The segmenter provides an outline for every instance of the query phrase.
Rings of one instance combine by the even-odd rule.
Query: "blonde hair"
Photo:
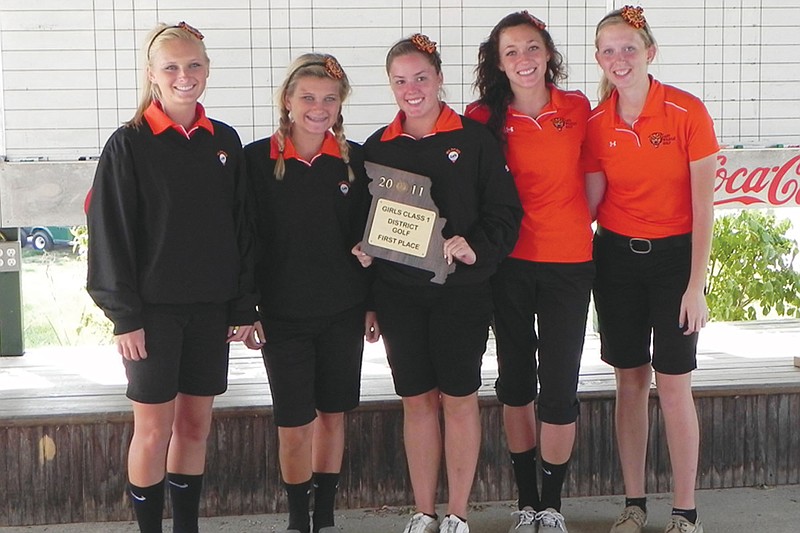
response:
[[[149,79],[148,69],[152,68],[152,59],[166,43],[178,39],[191,42],[200,47],[207,66],[211,65],[201,34],[191,27],[183,23],[172,26],[160,22],[156,27],[151,30],[145,39],[140,53],[142,63],[140,93],[138,106],[133,117],[124,124],[128,127],[138,128],[143,124],[145,110],[154,102],[161,99],[160,89]]]
[[[352,91],[350,83],[346,74],[333,55],[317,53],[306,53],[295,59],[289,67],[285,78],[275,96],[275,101],[280,113],[278,130],[274,133],[279,149],[279,154],[274,167],[274,175],[277,180],[282,180],[285,173],[285,166],[284,153],[286,138],[291,138],[292,124],[286,104],[286,98],[294,93],[299,80],[306,77],[327,78],[338,82],[340,100],[342,105]],[[349,147],[344,131],[343,118],[340,107],[337,119],[331,129],[337,142],[342,159],[347,167],[349,181],[353,183],[355,176],[350,164]]]
[[[635,29],[642,39],[646,47],[649,48],[656,45],[655,38],[646,20],[642,28],[637,28],[629,24],[622,16],[622,9],[617,9],[607,14],[598,24],[596,28],[595,39],[595,44],[596,50],[599,50],[599,34],[602,29],[608,26],[616,24],[623,24]],[[602,72],[598,87],[598,93],[599,103],[601,103],[609,98],[615,87],[608,79],[604,72]]]

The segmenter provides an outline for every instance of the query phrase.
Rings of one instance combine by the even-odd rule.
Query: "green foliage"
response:
[[[96,345],[109,343],[112,338],[112,325],[90,299],[85,289],[86,271],[86,256],[77,254],[66,248],[58,248],[52,251],[41,253],[26,247],[23,251],[22,272],[23,323],[26,347]]]
[[[85,255],[88,247],[88,230],[86,225],[84,225],[71,227],[70,230],[74,237],[72,243],[73,251],[79,255]]]
[[[737,214],[722,216],[715,221],[711,256],[708,301],[711,319],[726,321],[756,319],[758,309],[763,316],[773,312],[780,316],[800,317],[800,273],[794,270],[792,264],[798,253],[798,243],[787,237],[786,232],[792,227],[789,220],[777,221],[773,213],[754,210],[743,210]]]

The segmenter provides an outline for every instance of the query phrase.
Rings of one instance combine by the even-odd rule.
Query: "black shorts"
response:
[[[588,308],[595,270],[592,262],[576,263],[544,263],[508,258],[500,266],[492,281],[495,309],[494,314],[499,376],[496,382],[497,397],[504,405],[523,406],[537,399],[537,386],[540,387],[537,403],[538,418],[552,424],[569,424],[577,419],[579,412],[577,393],[578,378],[585,335]]]
[[[594,291],[601,341],[601,355],[603,360],[617,368],[634,368],[650,363],[657,372],[668,374],[685,374],[696,368],[696,350],[698,334],[684,335],[685,327],[679,325],[680,304],[689,280],[691,265],[691,238],[685,235],[653,240],[651,244],[641,241],[634,242],[633,246],[627,246],[622,236],[601,229],[594,239],[594,255],[597,272]],[[641,253],[651,248],[650,253]]]
[[[139,361],[123,360],[128,380],[127,397],[134,401],[149,404],[165,403],[173,399],[180,393],[197,396],[213,396],[221,394],[227,389],[227,379],[229,346],[227,342],[228,308],[227,304],[147,305],[142,310],[147,358]]]
[[[350,410],[358,406],[360,395],[360,381],[364,339],[365,309],[361,306],[331,316],[298,320],[284,320],[261,317],[266,339],[262,351],[272,394],[275,423],[281,427],[298,427],[313,422],[317,412],[338,413]]]
[[[397,394],[403,397],[417,396],[437,388],[443,393],[457,397],[467,396],[477,391],[481,384],[480,366],[488,337],[488,329],[492,313],[491,289],[488,282],[465,286],[393,286],[379,280],[374,287],[375,306]]]

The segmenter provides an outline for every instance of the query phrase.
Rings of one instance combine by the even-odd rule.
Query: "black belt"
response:
[[[613,232],[598,225],[596,231],[596,235],[608,242],[617,246],[626,248],[634,253],[641,254],[646,254],[653,252],[690,246],[692,241],[690,233],[661,238],[651,238],[653,239],[626,236]]]

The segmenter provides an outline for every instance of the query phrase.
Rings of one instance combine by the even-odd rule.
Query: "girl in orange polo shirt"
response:
[[[512,532],[523,533],[567,531],[561,511],[561,490],[575,438],[578,403],[576,392],[590,293],[594,276],[591,246],[591,220],[586,198],[581,153],[590,105],[583,93],[559,89],[555,84],[567,78],[563,60],[543,22],[524,11],[508,15],[497,24],[479,50],[476,85],[482,98],[467,107],[466,115],[487,124],[502,144],[525,211],[517,245],[493,278],[494,316],[499,372],[496,384],[497,397],[504,405],[504,425],[519,495]],[[541,452],[542,492],[538,492],[536,415],[541,422]]]
[[[648,75],[648,65],[656,54],[656,43],[640,7],[625,6],[606,15],[596,29],[596,58],[602,70],[600,103],[589,118],[587,138],[587,186],[590,206],[598,221],[594,252],[597,270],[595,293],[601,339],[602,358],[615,367],[617,383],[616,430],[626,494],[626,507],[611,529],[612,533],[640,533],[646,522],[645,465],[648,431],[648,400],[653,370],[664,419],[674,482],[673,510],[665,531],[669,533],[702,533],[703,527],[697,519],[694,492],[699,450],[699,429],[691,389],[691,372],[696,366],[696,347],[698,332],[708,319],[704,288],[713,224],[713,185],[718,147],[712,121],[701,100],[676,88],[662,84]]]

